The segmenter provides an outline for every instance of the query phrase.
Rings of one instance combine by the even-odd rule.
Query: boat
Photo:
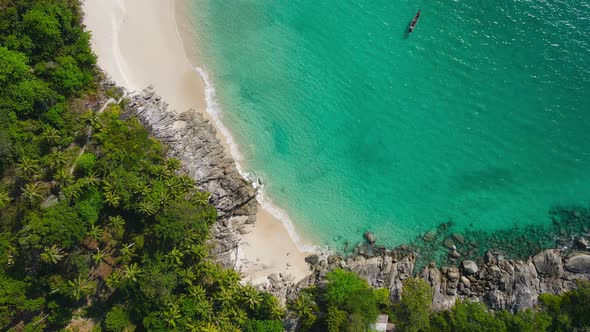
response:
[[[412,21],[409,27],[409,29],[408,33],[411,33],[414,29],[417,24],[418,21],[421,13],[421,10],[419,10]]]

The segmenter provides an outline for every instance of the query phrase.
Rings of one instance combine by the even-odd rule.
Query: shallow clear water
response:
[[[246,169],[265,179],[267,195],[293,219],[297,230],[322,243],[339,246],[346,240],[357,241],[365,230],[377,232],[380,242],[394,246],[407,241],[452,218],[458,227],[473,231],[505,229],[516,224],[548,224],[548,209],[559,204],[586,204],[590,198],[590,0],[506,1],[422,1],[396,0],[354,1],[260,0],[240,1],[192,0],[190,16],[194,19],[202,61],[214,80],[224,121],[238,141]],[[407,26],[420,6],[423,14],[411,37],[406,34]]]

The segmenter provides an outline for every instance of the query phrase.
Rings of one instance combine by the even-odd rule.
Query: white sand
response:
[[[265,282],[268,275],[272,273],[291,275],[298,281],[309,274],[309,268],[304,259],[307,254],[300,251],[281,222],[263,208],[258,214],[256,224],[249,230],[252,231],[241,238],[244,243],[239,249],[238,256],[241,266],[241,270],[245,275],[245,280],[253,284],[259,284]]]
[[[206,110],[204,83],[188,59],[185,51],[182,37],[177,28],[176,14],[184,10],[184,3],[173,0],[84,0],[85,24],[92,33],[91,45],[98,57],[98,65],[109,74],[114,81],[130,90],[139,90],[151,84],[172,109],[180,110],[195,109],[211,119]],[[240,263],[237,269],[245,274],[245,280],[257,284],[266,281],[266,277],[272,273],[282,273],[293,276],[297,281],[308,275],[309,271],[304,259],[307,254],[298,250],[296,245],[281,222],[262,208],[257,217],[257,222],[248,233],[241,238],[242,244],[239,250]],[[222,138],[223,142],[228,142],[227,138]]]

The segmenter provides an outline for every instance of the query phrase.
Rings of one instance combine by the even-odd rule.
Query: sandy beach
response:
[[[92,34],[91,44],[98,57],[98,64],[118,84],[132,91],[142,89],[151,84],[172,109],[181,111],[192,109],[202,113],[218,127],[218,134],[227,132],[207,111],[207,105],[205,97],[205,83],[194,68],[201,65],[190,62],[184,47],[183,39],[191,36],[182,36],[177,25],[177,16],[183,8],[184,2],[172,0],[84,0],[85,24]],[[264,283],[270,273],[281,273],[292,276],[298,281],[310,273],[304,259],[307,253],[300,251],[284,225],[268,211],[260,209],[256,224],[248,229],[248,233],[242,236],[239,251],[238,270],[243,273],[245,281],[255,284]],[[228,153],[231,140],[224,136],[219,138],[224,142]]]

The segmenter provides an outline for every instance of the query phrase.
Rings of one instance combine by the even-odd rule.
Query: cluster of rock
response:
[[[234,162],[225,152],[223,145],[216,135],[215,127],[198,112],[191,110],[184,112],[178,112],[168,109],[168,106],[155,92],[151,86],[141,91],[128,95],[127,111],[135,115],[150,132],[155,137],[166,145],[168,149],[168,155],[180,160],[184,171],[195,180],[199,188],[210,193],[210,203],[216,207],[219,221],[213,227],[213,250],[212,254],[224,267],[232,267],[236,262],[237,249],[239,244],[237,235],[246,223],[254,223],[257,210],[256,193],[251,183],[245,180],[238,171]]]
[[[545,293],[560,294],[576,287],[575,280],[590,280],[590,254],[584,247],[579,250],[546,250],[527,260],[515,260],[505,259],[501,253],[490,250],[479,260],[463,260],[456,266],[437,268],[433,262],[422,269],[417,275],[429,283],[434,291],[433,309],[438,310],[451,308],[457,300],[483,301],[492,309],[506,309],[514,311],[536,306],[539,294]],[[371,286],[389,288],[391,300],[397,300],[401,297],[404,280],[413,276],[416,262],[416,254],[405,250],[382,251],[374,250],[381,253],[374,255],[362,254],[345,258],[338,255],[332,255],[323,260],[315,254],[306,259],[314,273],[297,285],[290,296],[294,296],[298,289],[321,283],[324,275],[333,269],[340,268],[352,271],[368,281]],[[579,239],[580,247],[587,242],[583,239]],[[368,241],[374,241],[374,236],[369,236]]]
[[[288,298],[296,298],[298,291],[302,288],[300,284],[296,282],[295,278],[291,275],[282,273],[273,273],[267,276],[268,282],[264,282],[255,286],[261,290],[269,293],[278,298],[280,302],[284,304]]]

